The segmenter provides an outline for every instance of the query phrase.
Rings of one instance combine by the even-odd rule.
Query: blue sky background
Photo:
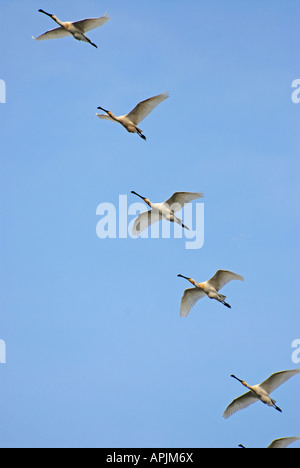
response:
[[[1,195],[1,297],[0,336],[7,344],[7,364],[1,366],[0,447],[235,447],[240,443],[250,447],[264,447],[277,437],[300,435],[299,414],[300,377],[296,377],[273,393],[284,414],[258,403],[225,421],[221,416],[228,404],[244,390],[229,374],[233,373],[252,384],[259,383],[274,372],[299,366],[291,361],[293,339],[299,339],[299,141],[300,105],[291,103],[292,81],[299,77],[299,1],[291,0],[238,1],[204,0],[98,1],[0,0],[2,23],[0,76],[7,84],[7,104],[0,104]],[[185,239],[98,239],[96,235],[96,206],[102,202],[118,203],[119,194],[128,194],[129,203],[138,201],[129,193],[132,189],[157,202],[165,200],[176,190],[205,192],[205,245],[200,251],[185,250]],[[180,300],[187,283],[176,276],[179,272],[203,282],[222,267],[244,275],[245,283],[232,282],[223,289],[232,310],[206,298],[199,302],[185,321],[179,317]],[[101,28],[89,33],[98,50],[70,38],[57,41],[35,42],[30,38],[56,26],[52,21],[37,12],[40,7],[66,21],[110,14],[111,20]],[[125,114],[140,101],[168,89],[170,97],[141,124],[148,139],[146,143],[120,126],[98,120],[95,116],[97,106],[109,107],[115,114]]]

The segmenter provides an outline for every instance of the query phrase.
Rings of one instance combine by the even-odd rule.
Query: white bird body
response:
[[[102,16],[104,17],[85,19],[80,21],[72,22],[63,22],[54,15],[47,13],[42,10],[38,11],[52,18],[60,26],[59,28],[48,31],[35,39],[38,41],[52,39],[57,39],[67,37],[71,35],[77,40],[90,43],[92,45],[97,48],[96,44],[92,43],[92,41],[86,36],[86,32],[92,30],[101,26],[107,22],[110,18],[106,15]]]
[[[98,118],[115,122],[119,123],[130,133],[137,133],[142,139],[146,140],[146,138],[143,134],[143,131],[138,127],[139,123],[145,119],[158,105],[169,97],[168,91],[161,94],[148,99],[139,103],[132,111],[125,115],[116,116],[110,111],[106,110],[101,107],[97,108],[107,113],[105,114],[95,114]]]
[[[226,419],[228,418],[238,411],[247,407],[259,400],[263,403],[271,407],[274,407],[277,411],[282,412],[280,408],[276,404],[276,400],[272,399],[270,396],[271,393],[288,380],[295,375],[300,373],[300,369],[296,369],[292,370],[288,370],[275,373],[270,376],[270,377],[260,384],[252,386],[232,375],[232,377],[239,381],[243,385],[250,390],[250,391],[237,398],[228,406],[223,415]]]
[[[175,215],[176,212],[182,209],[184,205],[196,199],[203,197],[203,193],[199,192],[198,193],[184,192],[175,192],[166,202],[160,203],[153,203],[147,198],[143,197],[132,190],[132,193],[144,200],[147,205],[148,205],[152,210],[141,213],[134,222],[132,233],[135,236],[139,236],[143,231],[147,229],[153,224],[163,219],[164,219],[170,222],[175,222],[184,228],[189,229],[188,227],[183,224],[182,220]]]
[[[229,282],[235,280],[244,281],[243,277],[232,272],[227,270],[218,270],[214,276],[210,280],[200,283],[196,282],[193,278],[189,278],[182,275],[177,275],[186,279],[194,285],[194,288],[186,289],[181,300],[180,315],[185,318],[189,313],[191,309],[196,303],[200,299],[207,296],[211,299],[214,299],[231,309],[231,306],[225,302],[226,296],[219,293],[219,290]]]

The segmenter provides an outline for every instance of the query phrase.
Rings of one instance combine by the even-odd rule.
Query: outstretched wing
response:
[[[227,408],[223,414],[223,416],[226,420],[228,418],[237,412],[241,410],[246,408],[257,401],[258,401],[257,397],[250,391],[235,399]]]
[[[266,448],[286,448],[293,443],[300,439],[299,437],[287,437],[285,438],[276,439]]]
[[[180,210],[184,207],[184,205],[196,199],[203,198],[203,193],[201,192],[196,193],[186,192],[176,192],[164,203],[166,204],[175,212],[179,211]]]
[[[126,117],[127,117],[136,125],[137,125],[147,117],[158,105],[169,97],[169,92],[165,92],[161,94],[148,99],[139,103]]]
[[[108,120],[114,122],[114,118],[113,120],[109,115],[105,114],[96,114],[97,117],[104,120]]]
[[[149,210],[140,214],[135,221],[133,226],[132,233],[134,236],[138,236],[144,231],[150,227],[153,224],[161,220],[162,220],[162,215],[158,212],[153,210]]]
[[[110,18],[108,15],[104,15],[104,16],[96,18],[87,19],[79,21],[73,23],[74,26],[78,28],[84,33],[88,32],[99,27],[100,27],[106,23]]]
[[[58,39],[70,36],[71,34],[65,28],[59,27],[60,28],[53,29],[48,31],[40,36],[36,38],[33,38],[38,41],[44,40],[57,39]]]
[[[180,316],[182,317],[186,317],[189,313],[192,308],[196,303],[199,300],[206,295],[200,288],[189,288],[191,289],[186,289],[184,293],[181,301],[180,312]]]
[[[269,394],[274,391],[280,386],[288,380],[295,375],[300,373],[300,369],[298,367],[298,369],[282,371],[283,372],[278,372],[273,374],[267,379],[262,383],[259,386],[262,388]]]
[[[214,276],[206,283],[208,283],[212,286],[218,291],[222,288],[229,282],[233,280],[237,280],[244,281],[243,277],[230,271],[224,270],[218,270]]]

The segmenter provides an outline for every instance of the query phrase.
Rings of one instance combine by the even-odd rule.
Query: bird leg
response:
[[[98,46],[89,39],[88,40],[88,41],[93,47],[98,48]]]
[[[273,407],[278,411],[282,413],[282,410],[276,405],[274,401],[273,402]]]
[[[137,134],[145,141],[147,140],[146,136],[142,134],[142,133],[139,129],[135,129],[137,130]]]

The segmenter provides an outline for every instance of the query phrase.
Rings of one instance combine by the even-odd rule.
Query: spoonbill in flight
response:
[[[147,198],[144,197],[133,191],[131,193],[143,199],[147,205],[151,208],[151,210],[141,213],[134,222],[132,233],[135,236],[139,236],[143,231],[147,229],[153,224],[163,219],[167,220],[174,223],[175,222],[184,228],[189,230],[189,228],[183,224],[182,220],[175,215],[176,212],[181,210],[186,204],[192,201],[203,197],[203,193],[199,192],[198,193],[182,192],[176,192],[166,201],[162,203],[153,203]]]
[[[97,49],[97,45],[92,42],[86,35],[87,32],[99,27],[105,24],[110,18],[106,15],[102,17],[96,18],[87,19],[75,22],[63,22],[54,15],[48,13],[41,9],[38,11],[42,13],[53,19],[60,27],[49,31],[48,31],[35,39],[39,41],[50,39],[54,39],[63,38],[72,35],[77,40],[89,43]]]
[[[282,412],[282,410],[276,405],[276,401],[270,397],[270,393],[271,393],[288,380],[295,375],[300,373],[300,368],[297,369],[281,371],[273,374],[270,377],[260,384],[252,386],[245,382],[246,381],[241,380],[234,375],[230,375],[240,382],[244,386],[250,390],[250,391],[237,398],[228,406],[223,415],[226,420],[228,418],[238,411],[246,408],[259,400],[265,404],[276,409],[277,411]]]
[[[189,313],[192,308],[200,298],[207,296],[211,299],[214,299],[220,302],[227,307],[230,308],[232,307],[226,302],[226,296],[219,294],[219,290],[225,286],[229,282],[233,280],[237,280],[244,281],[243,277],[230,271],[226,270],[218,270],[214,276],[209,280],[205,282],[200,283],[196,282],[193,278],[189,278],[180,274],[177,276],[188,280],[192,284],[195,286],[194,288],[186,289],[183,295],[181,302],[180,313],[181,317],[186,317]]]
[[[143,140],[147,140],[144,134],[143,136],[143,131],[138,127],[139,123],[145,119],[157,106],[169,97],[169,92],[165,92],[161,94],[140,102],[132,111],[125,115],[122,115],[118,117],[114,115],[111,111],[106,110],[99,106],[98,109],[103,111],[107,114],[96,114],[99,119],[105,119],[110,121],[119,123],[130,133],[137,133]]]
[[[276,439],[267,447],[268,449],[271,448],[286,448],[290,445],[294,443],[299,440],[300,440],[300,437],[296,436],[297,437],[288,437]],[[240,444],[239,447],[242,448],[247,448]]]

